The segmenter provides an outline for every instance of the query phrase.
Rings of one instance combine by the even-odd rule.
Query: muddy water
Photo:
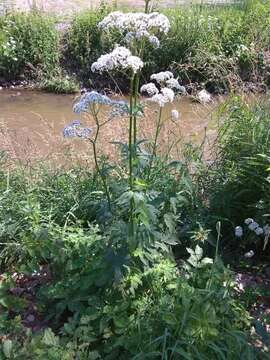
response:
[[[47,161],[54,163],[68,163],[77,159],[91,162],[92,154],[90,144],[80,139],[67,139],[62,137],[62,130],[65,125],[78,118],[72,111],[72,107],[75,97],[70,95],[58,95],[32,91],[2,90],[0,94],[0,150],[6,152],[10,159],[17,160],[28,163],[38,160]],[[159,141],[160,151],[164,152],[168,151],[168,146],[173,144],[172,156],[176,157],[180,147],[179,138],[181,143],[190,141],[199,143],[203,137],[206,126],[208,128],[207,135],[213,137],[215,125],[213,118],[213,113],[223,99],[215,99],[210,105],[204,106],[194,102],[189,97],[184,97],[164,109],[163,117],[164,121],[164,127]],[[115,145],[111,145],[111,141],[123,141],[127,140],[128,119],[124,118],[120,119],[116,118],[102,128],[99,143],[100,152],[112,157],[116,155]],[[153,139],[156,118],[156,114],[152,106],[145,109],[145,117],[138,120],[139,124],[139,138]],[[172,109],[177,109],[180,113],[180,119],[174,123],[169,116]],[[84,118],[80,120],[87,126],[94,126],[92,118]],[[104,109],[100,116],[104,118],[106,114]]]

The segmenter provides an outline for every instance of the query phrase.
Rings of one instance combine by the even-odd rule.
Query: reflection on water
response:
[[[2,90],[0,94],[0,150],[8,152],[11,158],[30,163],[34,160],[50,160],[58,162],[66,162],[66,155],[73,159],[88,159],[91,163],[91,149],[88,143],[80,139],[63,139],[62,130],[65,125],[78,117],[72,111],[72,103],[76,97],[69,95],[58,95],[32,91]],[[212,113],[218,106],[221,100],[217,99],[207,106],[192,102],[190,98],[184,97],[164,109],[165,125],[160,138],[160,151],[166,151],[168,145],[179,140],[198,142],[203,138],[205,127],[208,127],[208,133],[211,137],[214,132],[214,121],[212,121]],[[99,148],[108,156],[115,156],[115,145],[111,145],[111,141],[127,141],[128,119],[124,118],[120,119],[116,118],[110,122],[102,129],[99,144]],[[156,115],[153,107],[146,107],[144,118],[139,119],[139,138],[153,139]],[[177,122],[173,122],[169,117],[171,109],[177,109],[181,115]],[[83,125],[91,127],[94,123],[92,119],[82,118]],[[178,146],[173,146],[173,156],[177,155]]]

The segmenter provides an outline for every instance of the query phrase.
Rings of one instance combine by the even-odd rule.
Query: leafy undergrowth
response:
[[[254,106],[247,105],[234,97],[221,112],[222,123],[211,164],[203,162],[201,154],[202,149],[189,144],[184,146],[180,161],[169,161],[158,155],[151,164],[150,176],[143,151],[137,168],[141,176],[134,195],[137,232],[136,245],[130,241],[130,223],[127,214],[130,198],[123,196],[126,182],[125,171],[126,164],[125,151],[122,162],[109,167],[105,160],[100,171],[106,172],[111,203],[109,208],[101,177],[93,171],[80,167],[52,172],[39,168],[30,170],[19,168],[7,172],[5,163],[2,163],[0,215],[1,262],[0,295],[1,319],[0,324],[1,358],[6,359],[183,359],[269,359],[270,293],[269,266],[258,264],[269,263],[269,247],[265,234],[258,235],[247,226],[240,235],[234,232],[234,227],[244,224],[246,217],[252,217],[262,226],[267,224],[269,196],[266,186],[269,170],[268,154],[269,150],[269,108],[267,103]]]

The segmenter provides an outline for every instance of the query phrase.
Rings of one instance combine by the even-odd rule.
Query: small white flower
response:
[[[199,102],[201,102],[203,104],[209,103],[211,100],[211,95],[204,89],[200,91],[197,95]]]
[[[263,234],[264,232],[264,231],[261,227],[257,227],[255,230],[255,232],[258,236]]]
[[[161,91],[161,93],[156,94],[149,99],[151,101],[158,103],[160,107],[164,107],[166,103],[173,102],[174,98],[174,94],[173,90],[172,90],[168,88],[162,88]]]
[[[152,80],[154,80],[158,83],[162,85],[163,84],[170,79],[174,78],[173,77],[173,73],[169,71],[163,71],[165,72],[161,72],[154,74],[152,74],[150,78]]]
[[[254,221],[248,225],[248,228],[252,231],[253,231],[260,226],[259,225],[257,222]]]
[[[172,102],[174,101],[174,97],[175,95],[173,90],[165,87],[166,88],[163,88],[162,87],[161,92],[163,95],[167,100],[167,102]]]
[[[155,47],[155,48],[159,48],[160,46],[160,42],[158,38],[156,36],[152,35],[148,37],[148,39],[151,45]]]
[[[170,22],[166,16],[157,12],[146,14],[141,12],[131,13],[125,13],[118,11],[111,13],[104,18],[98,25],[99,28],[103,30],[108,32],[113,29],[116,29],[121,32],[132,31],[137,31],[138,28],[141,31],[148,31],[149,33],[156,34],[162,33],[167,34],[170,28]]]
[[[156,84],[149,82],[151,83],[148,83],[142,86],[140,90],[141,93],[146,93],[150,96],[152,96],[159,93],[159,91],[155,85]]]
[[[242,237],[243,235],[243,228],[240,226],[236,226],[235,229],[235,236],[238,237]]]
[[[244,255],[245,258],[252,258],[255,254],[253,250],[251,250],[246,253]]]
[[[143,63],[141,59],[139,57],[135,56],[128,56],[126,60],[127,67],[132,69],[134,73],[137,73],[143,67]]]
[[[246,218],[248,219],[244,219],[246,220],[244,221],[246,225],[248,225],[254,221],[252,218]]]
[[[179,118],[179,112],[175,109],[174,108],[171,112],[171,117],[173,121],[177,121]]]
[[[177,79],[173,78],[172,78],[166,81],[166,87],[167,87],[171,89],[182,90],[183,88],[179,83]]]
[[[151,101],[159,104],[160,107],[164,107],[167,102],[168,102],[166,98],[161,94],[159,93],[160,94],[156,94],[149,99]]]
[[[100,56],[97,61],[92,64],[91,68],[92,72],[100,72],[116,70],[124,69],[124,70],[128,69],[132,69],[134,73],[135,73],[143,67],[143,63],[141,59],[136,56],[132,56],[130,50],[122,46],[118,46],[110,53]]]

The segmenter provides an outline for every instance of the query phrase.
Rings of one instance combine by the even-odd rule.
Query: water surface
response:
[[[66,155],[76,158],[86,158],[91,160],[92,152],[88,142],[79,139],[63,139],[62,130],[65,125],[78,118],[72,111],[72,105],[76,97],[72,95],[59,95],[27,90],[1,90],[0,95],[0,150],[8,153],[11,158],[30,163],[35,160],[66,161]],[[173,104],[166,107],[163,112],[164,126],[160,139],[160,151],[166,152],[169,145],[175,144],[172,149],[175,157],[179,148],[176,144],[179,140],[186,142],[200,142],[204,135],[205,128],[209,127],[207,133],[210,137],[214,134],[215,123],[213,119],[213,113],[223,99],[218,97],[210,104],[205,106],[194,102],[189,97],[182,97]],[[116,118],[110,122],[102,129],[99,143],[100,153],[110,156],[115,156],[115,146],[110,143],[114,141],[126,141],[128,133],[128,118]],[[138,119],[139,137],[147,139],[153,138],[157,113],[151,105],[145,109],[145,117]],[[177,109],[180,113],[180,119],[174,123],[170,118],[171,109]],[[90,118],[81,119],[85,126],[94,126],[94,121]],[[101,113],[102,118],[106,115]]]

